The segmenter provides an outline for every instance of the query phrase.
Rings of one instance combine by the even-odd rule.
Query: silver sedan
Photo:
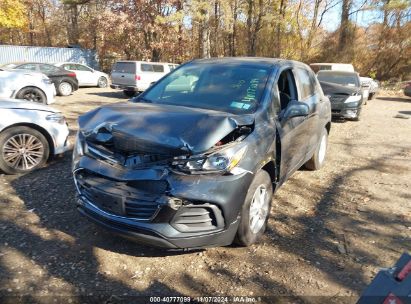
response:
[[[69,131],[67,123],[62,113],[50,107],[36,103],[27,101],[10,99],[0,99],[0,170],[8,174],[18,174],[28,172],[43,166],[51,156],[63,153],[72,147],[68,139]]]

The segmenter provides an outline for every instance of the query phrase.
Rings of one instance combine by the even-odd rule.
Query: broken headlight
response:
[[[173,163],[172,163],[174,167],[181,171],[190,173],[194,174],[211,173],[228,172],[235,168],[240,161],[243,157],[246,151],[247,147],[243,145],[236,145],[208,154],[199,155],[195,155],[188,157],[184,156],[174,158]]]
[[[72,164],[74,170],[80,159],[84,154],[86,149],[85,144],[86,146],[83,134],[79,131],[77,134],[74,145],[73,149],[73,153],[72,158],[73,163]]]

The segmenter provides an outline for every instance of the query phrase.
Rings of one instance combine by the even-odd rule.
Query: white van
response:
[[[353,72],[355,71],[353,66],[352,64],[338,63],[314,63],[310,64],[311,69],[316,73],[321,70],[329,70],[342,71]]]
[[[122,89],[125,95],[129,97],[134,96],[136,92],[141,92],[145,90],[154,82],[155,82],[178,66],[179,65],[171,63],[136,61],[117,61],[113,67],[111,75],[111,83],[110,87],[116,89]]]

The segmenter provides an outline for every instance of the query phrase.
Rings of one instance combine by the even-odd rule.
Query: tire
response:
[[[125,96],[130,97],[134,97],[136,93],[137,92],[133,91],[124,90],[123,92]]]
[[[260,170],[255,176],[248,190],[244,203],[243,203],[240,215],[240,222],[234,242],[236,245],[243,246],[249,246],[258,241],[258,240],[265,231],[270,212],[273,190],[270,176],[266,171]],[[252,208],[256,204],[258,199],[257,197],[261,190],[265,191],[266,197],[265,195],[264,203],[262,208],[254,208],[255,211],[260,210],[257,215]],[[252,223],[253,218],[258,218],[257,222]],[[254,213],[254,216],[251,214]]]
[[[38,88],[34,87],[27,87],[22,89],[17,93],[16,98],[18,99],[22,99],[34,102],[45,104],[47,104],[47,98],[43,91]]]
[[[0,170],[8,174],[20,174],[29,172],[41,167],[44,166],[48,159],[50,151],[47,139],[38,130],[23,126],[16,127],[7,129],[0,134]],[[27,149],[24,151],[21,149]]]
[[[71,95],[73,91],[73,87],[72,84],[66,81],[63,81],[58,85],[57,92],[59,96],[67,96]]]
[[[324,128],[321,133],[320,140],[315,150],[313,155],[310,160],[307,161],[304,166],[309,170],[313,170],[313,171],[321,169],[324,165],[326,157],[326,153],[328,144],[328,133],[326,129]]]
[[[108,82],[107,78],[103,77],[100,77],[98,80],[97,86],[100,88],[106,88],[108,86]]]

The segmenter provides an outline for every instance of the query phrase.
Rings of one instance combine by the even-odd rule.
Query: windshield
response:
[[[253,113],[257,107],[269,75],[270,68],[255,66],[243,63],[208,63],[210,64],[192,62],[181,67],[170,73],[153,87],[138,97],[137,100],[145,102],[149,102],[161,104],[177,105],[195,108],[202,108],[227,112],[236,114]]]
[[[317,76],[318,80],[320,81],[334,83],[346,86],[355,87],[359,87],[360,85],[358,78],[355,74],[326,73],[323,73],[319,72]]]

